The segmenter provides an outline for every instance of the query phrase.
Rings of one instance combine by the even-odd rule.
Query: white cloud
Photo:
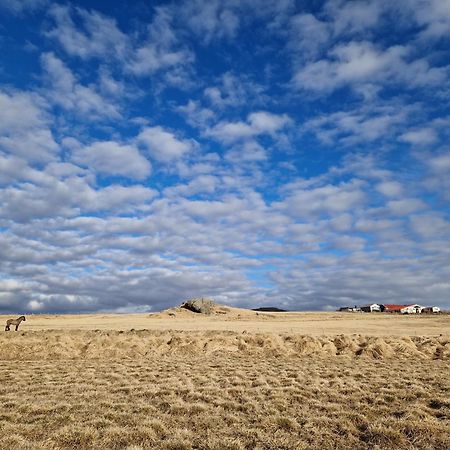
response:
[[[220,83],[214,86],[206,88],[204,91],[204,95],[214,107],[221,109],[228,107],[236,107],[261,102],[263,96],[264,88],[260,85],[247,79],[245,76],[238,76],[230,71],[223,74],[220,78]]]
[[[227,2],[223,2],[216,0],[211,0],[207,2],[200,0],[194,0],[184,3],[181,12],[188,26],[194,33],[198,34],[205,43],[209,43],[212,39],[229,38],[234,37],[239,25],[239,17],[233,9],[227,6]]]
[[[343,0],[330,0],[325,5],[325,12],[332,22],[333,28],[335,34],[348,34],[361,32],[366,33],[379,24],[380,17],[383,11],[383,3],[378,0],[360,0],[349,3]]]
[[[179,65],[190,61],[191,57],[189,53],[185,51],[171,51],[165,48],[161,48],[155,43],[152,42],[142,47],[138,48],[133,59],[127,67],[128,70],[137,75],[149,75],[154,73],[157,71]]]
[[[340,111],[329,114],[325,114],[311,119],[305,122],[303,126],[304,130],[314,132],[321,141],[327,144],[333,144],[337,141],[347,145],[353,145],[360,142],[372,142],[377,140],[390,138],[401,130],[416,110],[413,106],[399,105],[378,105],[370,102],[370,106],[365,106],[348,111]]]
[[[194,127],[203,129],[208,127],[215,120],[216,116],[215,112],[211,109],[202,107],[198,101],[191,100],[190,99],[186,105],[179,106],[175,109],[184,116],[187,123]]]
[[[287,197],[285,201],[281,202],[278,206],[287,212],[287,213],[299,218],[303,217],[307,218],[316,215],[341,213],[353,210],[362,205],[366,197],[366,195],[362,188],[361,182],[356,181],[336,186],[330,185],[307,189],[294,189]]]
[[[450,170],[450,152],[446,153],[444,153],[440,155],[432,156],[428,159],[427,163],[432,170],[436,173],[442,173],[449,172]]]
[[[119,175],[138,180],[146,179],[151,174],[151,165],[149,161],[140,154],[137,148],[131,145],[122,144],[112,141],[96,142],[88,146],[75,149],[72,154],[73,161],[101,173],[115,175]]]
[[[183,2],[181,9],[175,4],[172,9],[172,15],[178,18],[182,24],[188,27],[190,31],[196,35],[206,45],[211,43],[211,41],[225,39],[230,41],[236,38],[239,31],[243,24],[247,24],[250,19],[265,19],[268,23],[267,29],[278,28],[287,21],[286,16],[295,9],[292,0],[243,0],[239,1],[233,0],[191,0]]]
[[[0,125],[0,133],[4,134],[11,132],[22,132],[25,126],[32,128],[41,128],[47,126],[47,117],[41,106],[43,104],[42,99],[30,93],[16,92],[9,94],[5,92],[0,92],[0,112],[1,116]]]
[[[413,145],[427,145],[432,144],[437,141],[438,137],[436,131],[431,128],[421,128],[419,129],[411,130],[404,133],[400,136],[400,140],[409,143]]]
[[[423,27],[420,35],[421,39],[432,40],[440,39],[450,34],[450,5],[448,1],[444,0],[408,0],[402,3],[411,13],[418,24]]]
[[[20,92],[16,92],[8,93],[0,91],[0,148],[6,151],[33,161],[49,161],[54,157],[58,150],[58,146],[54,139],[51,131],[49,127],[50,123],[50,117],[46,110],[47,105],[42,98],[32,93]]]
[[[47,84],[46,94],[52,103],[83,117],[92,119],[109,118],[119,118],[121,117],[118,107],[97,93],[95,87],[82,85],[77,80],[75,76],[65,64],[52,53],[44,53],[41,57],[41,61],[45,72]]]
[[[182,158],[193,150],[195,146],[195,141],[178,139],[172,132],[164,130],[163,128],[159,126],[144,128],[137,137],[137,142],[142,145],[151,156],[157,161],[166,163],[175,160]]]
[[[387,197],[396,197],[401,196],[403,192],[403,188],[402,184],[396,181],[384,181],[376,185],[376,187],[377,191]]]
[[[92,188],[87,178],[76,176],[71,176],[61,181],[55,178],[49,177],[39,184],[23,183],[16,186],[9,186],[0,191],[0,218],[21,223],[44,218],[71,217],[81,214],[102,211],[108,211],[118,213],[129,213],[148,208],[146,204],[156,196],[156,191],[142,186],[132,186],[110,185],[104,188]]]
[[[182,46],[173,28],[172,24],[173,18],[168,8],[162,7],[158,7],[155,16],[148,29],[148,38],[144,45],[139,45],[134,51],[124,69],[134,74],[142,76],[147,75],[151,75],[160,70],[165,69],[171,69],[186,65],[193,61],[193,54],[186,48]]]
[[[410,216],[411,225],[412,229],[417,233],[422,236],[426,238],[447,238],[450,234],[450,222],[437,213],[432,214],[416,215]]]
[[[425,209],[425,204],[422,200],[413,198],[405,198],[400,200],[392,200],[387,203],[387,207],[391,210],[393,214],[403,216],[408,215],[414,212]]]
[[[257,142],[253,140],[249,140],[241,143],[237,143],[231,150],[226,153],[225,158],[237,164],[241,164],[243,162],[257,162],[266,161],[268,157],[267,151]]]
[[[48,0],[0,0],[0,8],[3,8],[14,14],[21,14],[34,11],[40,9],[48,3]]]
[[[408,57],[412,50],[406,46],[396,45],[383,50],[378,48],[370,42],[359,42],[353,41],[348,43],[338,45],[329,51],[329,58],[311,62],[297,71],[292,80],[294,86],[299,89],[327,93],[344,86],[357,86],[363,84],[392,83],[405,83],[406,87],[431,86],[444,82],[447,78],[447,68],[432,68],[424,58],[408,62]]]
[[[53,4],[49,11],[49,15],[53,18],[56,26],[45,34],[59,43],[69,55],[87,59],[95,57],[100,58],[104,58],[110,56],[117,58],[124,58],[127,54],[129,50],[129,38],[123,33],[118,28],[115,20],[105,16],[95,11],[90,12],[81,8],[73,8],[69,6],[57,4]],[[76,25],[71,15],[74,15],[79,23]]]
[[[329,24],[319,20],[312,14],[308,13],[304,13],[293,16],[290,20],[289,31],[291,35],[288,45],[302,60],[316,57],[324,46],[327,44],[331,36],[331,30]]]
[[[247,122],[220,122],[204,134],[226,142],[233,142],[248,139],[260,135],[267,134],[275,137],[277,132],[291,124],[292,124],[292,119],[286,114],[279,115],[264,111],[260,111],[249,114],[247,118]]]

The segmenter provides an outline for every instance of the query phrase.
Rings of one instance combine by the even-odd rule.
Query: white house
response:
[[[361,310],[365,312],[381,312],[381,305],[377,304],[373,304],[369,305],[366,305],[361,307]]]
[[[431,306],[433,307],[425,307],[422,312],[427,313],[440,313],[441,311],[441,309],[440,308],[436,306]]]
[[[424,308],[423,306],[416,304],[410,304],[412,305],[407,305],[403,307],[400,311],[403,314],[417,314],[422,313],[422,312]]]

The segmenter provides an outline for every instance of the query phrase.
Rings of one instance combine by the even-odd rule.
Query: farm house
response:
[[[385,304],[387,305],[384,305],[386,313],[387,312],[389,312],[405,314],[418,314],[422,312],[424,308],[420,305],[417,304],[405,305]]]
[[[361,307],[361,310],[365,312],[382,312],[383,310],[382,305],[376,304],[372,304],[370,305],[365,305]]]
[[[423,308],[423,313],[440,313],[441,311],[441,309],[439,307],[435,306],[430,306],[432,307],[427,307]]]

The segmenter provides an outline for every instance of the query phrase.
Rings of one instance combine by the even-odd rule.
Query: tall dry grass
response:
[[[77,332],[32,332],[0,334],[0,446],[12,449],[218,449],[446,449],[450,448],[450,396],[449,343],[447,338],[373,338],[361,336],[345,336],[314,338],[305,336],[208,332]]]

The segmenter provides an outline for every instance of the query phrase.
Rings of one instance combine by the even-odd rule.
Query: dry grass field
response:
[[[218,449],[450,449],[450,316],[418,317],[336,314],[259,314],[230,309],[224,314],[205,317],[177,310],[155,315],[29,316],[18,332],[0,333],[0,446],[11,449]]]

